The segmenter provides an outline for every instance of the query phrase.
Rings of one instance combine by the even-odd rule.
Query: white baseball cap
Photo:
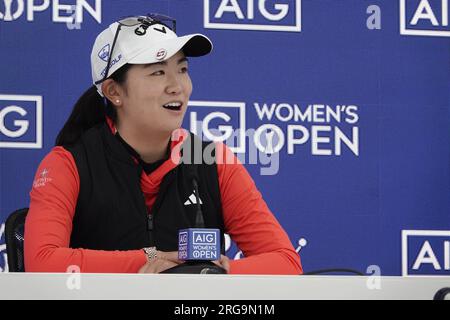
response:
[[[179,37],[165,24],[148,16],[137,16],[124,19],[113,23],[106,29],[98,35],[94,44],[91,54],[91,63],[93,84],[96,85],[98,93],[103,97],[102,87],[101,89],[102,82],[125,64],[149,64],[164,61],[175,55],[178,51],[183,50],[185,55],[194,57],[206,55],[212,51],[212,43],[209,38],[201,34],[192,34]],[[110,61],[109,66],[109,70],[107,70],[108,61]],[[110,56],[112,50],[112,56]]]

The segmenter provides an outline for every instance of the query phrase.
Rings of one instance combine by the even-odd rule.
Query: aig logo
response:
[[[190,101],[187,117],[185,117],[189,123],[187,126],[191,132],[205,138],[210,141],[226,142],[227,146],[235,153],[245,153],[246,130],[245,121],[245,102],[229,102],[207,101]]]
[[[39,1],[31,0],[0,0],[0,20],[7,21],[13,21],[19,19],[24,14],[26,15],[27,21],[34,21],[35,12],[42,12],[48,10],[51,1],[52,5],[51,7],[52,11],[52,21],[59,23],[74,23],[78,24],[83,22],[83,15],[84,11],[88,12],[98,23],[101,23],[101,0],[90,0],[95,1],[95,5],[93,6],[86,0],[71,0],[72,4],[60,4],[58,0],[43,0]]]
[[[6,251],[6,244],[2,243],[4,244],[0,244],[0,258],[3,257],[3,266],[0,262],[0,272],[8,272],[7,256]],[[0,239],[2,239],[4,235],[5,228],[5,224],[3,223],[4,224],[0,224]]]
[[[301,32],[301,0],[232,0],[204,0],[204,27],[214,29],[230,29],[245,30],[274,31]]]
[[[402,276],[427,275],[450,275],[450,231],[422,230],[402,230]]]
[[[449,0],[400,0],[400,34],[405,35],[430,36],[437,36],[450,37],[449,16]]]
[[[216,233],[214,232],[200,231],[194,231],[193,234],[193,244],[196,245],[209,245],[213,244],[215,245],[217,241],[216,238]]]
[[[42,96],[16,95],[0,95],[0,148],[25,148],[38,149],[42,148],[42,121],[43,115]]]

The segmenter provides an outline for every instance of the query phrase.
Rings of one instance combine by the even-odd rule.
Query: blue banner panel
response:
[[[176,17],[178,34],[203,33],[212,40],[214,47],[210,55],[189,60],[189,70],[194,88],[182,126],[207,140],[224,141],[246,167],[271,210],[286,231],[293,245],[300,254],[305,272],[330,268],[350,268],[366,273],[378,272],[384,275],[450,275],[450,39],[448,0],[157,0],[148,1],[90,0],[0,0],[0,271],[8,271],[4,231],[4,223],[11,212],[29,205],[29,195],[39,163],[54,145],[56,137],[81,94],[92,85],[90,61],[91,49],[96,36],[114,21],[124,16],[156,12]],[[233,259],[243,258],[242,252],[227,235],[225,243],[228,256]]]

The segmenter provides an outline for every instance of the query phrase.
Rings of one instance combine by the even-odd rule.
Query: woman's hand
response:
[[[176,251],[169,252],[157,251],[157,258],[152,261],[149,261],[140,269],[138,273],[160,273],[166,270],[176,266],[184,262],[184,261],[178,259],[178,252]],[[229,259],[226,255],[221,255],[220,260],[211,261],[216,265],[225,269],[228,274],[230,269]]]
[[[176,251],[169,252],[157,251],[157,257],[151,261],[147,261],[147,263],[141,267],[138,273],[160,273],[168,269],[176,266],[184,262],[178,259],[178,252]]]
[[[226,270],[227,273],[229,273],[230,266],[229,262],[229,258],[227,256],[223,255],[221,255],[221,258],[219,260],[211,261],[215,264],[220,267],[221,267]]]

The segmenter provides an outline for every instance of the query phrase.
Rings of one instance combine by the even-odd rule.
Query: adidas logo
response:
[[[195,204],[197,204],[197,198],[195,194],[195,191],[193,191],[193,192],[185,202],[184,204],[185,206]],[[203,204],[201,199],[199,197],[200,204]]]

